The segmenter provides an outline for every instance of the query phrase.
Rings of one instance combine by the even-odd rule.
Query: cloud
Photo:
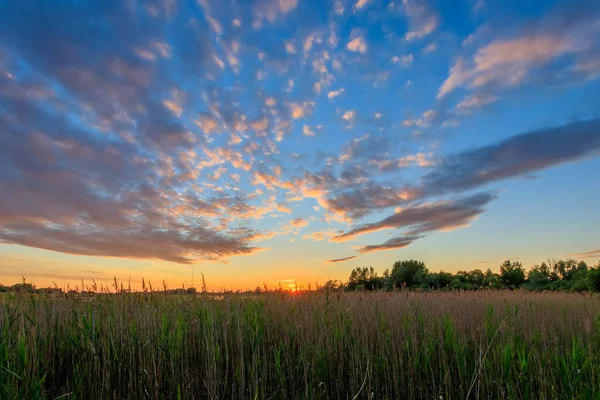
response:
[[[290,221],[290,225],[293,227],[300,228],[308,226],[308,221],[300,217],[299,217]]]
[[[303,50],[305,57],[307,56],[311,49],[315,40],[315,36],[311,35],[308,35],[305,39],[303,43]]]
[[[381,138],[367,135],[353,140],[345,146],[339,158],[339,164],[350,164],[340,172],[339,178],[333,175],[313,189],[317,193],[321,207],[343,219],[358,219],[376,211],[408,204],[443,195],[449,195],[479,188],[494,182],[526,175],[558,165],[600,155],[600,118],[516,135],[494,144],[471,149],[443,157],[435,156],[431,153],[419,153],[391,159],[385,153],[390,144]],[[412,165],[429,168],[425,174],[411,183],[384,183],[374,179],[382,172],[395,172]]]
[[[517,256],[518,257],[507,257],[499,259],[493,260],[489,260],[475,261],[476,264],[481,264],[496,263],[500,263],[508,259],[509,260],[517,260],[521,258]]]
[[[471,113],[473,109],[479,108],[493,103],[498,100],[498,97],[493,95],[482,93],[478,93],[476,94],[468,95],[461,103],[457,104],[455,108],[457,113],[462,114],[467,114]]]
[[[578,60],[573,67],[573,70],[578,73],[583,73],[587,79],[593,79],[597,78],[600,74],[600,55],[589,55]]]
[[[357,248],[357,251],[362,254],[380,251],[393,250],[400,249],[408,246],[421,237],[405,236],[402,237],[393,238],[388,240],[382,244],[376,245],[371,245],[361,246]]]
[[[218,21],[208,15],[204,16],[211,27],[211,28],[216,35],[221,35],[222,33],[222,28]]]
[[[371,0],[357,0],[353,7],[354,11],[356,12],[358,11],[373,1]]]
[[[140,226],[129,228],[125,225],[117,232],[106,229],[75,229],[54,224],[28,222],[3,223],[0,229],[0,239],[4,242],[71,254],[149,259],[159,259],[188,265],[199,259],[206,260],[218,259],[225,256],[254,254],[262,249],[247,245],[248,237],[234,235],[230,236],[200,227],[190,227],[176,226],[172,229],[166,230],[150,226]]]
[[[0,34],[12,40],[0,42],[0,109],[0,162],[3,166],[0,176],[0,241],[72,254],[164,260],[181,264],[264,251],[251,243],[271,235],[242,227],[247,219],[259,218],[276,208],[273,201],[251,198],[226,185],[228,164],[245,172],[252,167],[247,159],[252,155],[233,148],[247,138],[249,126],[258,131],[250,142],[266,154],[273,152],[272,133],[267,131],[275,117],[246,118],[246,112],[256,117],[262,112],[263,100],[243,113],[227,91],[215,85],[204,91],[205,78],[220,73],[221,67],[213,62],[219,53],[230,64],[240,68],[241,42],[230,37],[229,26],[206,14],[207,24],[189,17],[185,8],[172,2],[150,0],[139,5],[120,2],[46,4],[34,6],[17,2],[7,7],[0,16]],[[231,131],[230,147],[220,147],[212,141],[220,129]],[[296,7],[296,1],[277,1],[278,13],[289,13]],[[220,36],[218,46],[211,41],[210,29]],[[178,89],[185,86],[201,88],[200,93]],[[28,89],[18,97],[11,89],[15,87]],[[267,101],[273,109],[278,104]]]
[[[427,4],[425,1],[419,0],[403,0],[403,4],[406,15],[409,21],[410,30],[406,33],[404,37],[406,41],[411,41],[420,39],[434,32],[437,28],[439,24],[439,18]]]
[[[262,241],[271,239],[275,237],[276,236],[276,232],[268,232],[264,233],[257,233],[251,236],[251,240],[254,241]]]
[[[295,102],[290,104],[290,108],[291,114],[292,119],[299,119],[310,113],[311,107],[315,104],[312,102],[297,103]]]
[[[92,274],[103,274],[105,273],[101,271],[89,270],[83,269],[80,271],[85,272]]]
[[[543,136],[525,135],[441,158],[423,140],[426,135],[402,139],[407,130],[391,121],[393,104],[363,104],[359,101],[385,101],[386,95],[354,99],[343,87],[371,89],[363,80],[393,83],[389,61],[407,65],[415,61],[411,53],[389,53],[378,41],[366,43],[379,35],[371,25],[353,30],[335,11],[354,6],[355,18],[370,24],[383,14],[371,11],[382,8],[369,1],[334,2],[334,9],[323,10],[322,3],[291,0],[254,0],[230,6],[216,0],[202,0],[195,6],[179,1],[149,0],[142,2],[60,2],[56,4],[10,3],[0,15],[0,38],[0,64],[0,241],[73,254],[164,260],[189,263],[263,251],[256,243],[274,234],[252,229],[291,213],[290,203],[311,199],[326,223],[348,222],[388,208],[402,207],[398,214],[446,196],[555,165],[598,155],[597,119],[549,130]],[[442,97],[461,89],[455,114],[464,114],[501,98],[497,88],[509,85],[505,71],[517,71],[509,77],[523,83],[552,72],[558,62],[567,75],[588,79],[597,73],[596,40],[588,19],[583,23],[523,31],[485,41],[475,40],[456,64],[454,77],[445,83]],[[414,51],[426,51],[439,22],[436,12],[424,2],[404,1],[403,6],[408,24],[405,40],[425,39]],[[439,107],[406,118],[403,124],[413,129],[433,130],[444,114]],[[312,136],[326,127],[328,133],[343,129],[349,140],[322,147],[329,134]],[[313,240],[326,240],[341,233],[324,231],[304,236]],[[295,233],[311,220],[298,219],[289,224],[282,223]],[[369,58],[351,56],[369,51]],[[547,38],[558,38],[554,47]]]
[[[511,137],[494,145],[486,146],[470,150],[442,159],[434,169],[423,177],[419,191],[426,194],[438,194],[456,192],[477,188],[492,182],[525,175],[540,170],[565,163],[580,160],[587,157],[594,157],[600,155],[600,118],[584,121],[570,123],[560,127],[548,128],[521,134]]]
[[[334,98],[341,95],[344,91],[343,87],[338,90],[332,91],[329,92],[327,97],[330,99]]]
[[[439,43],[435,42],[433,43],[432,43],[423,48],[422,51],[424,53],[432,53],[438,49],[438,44]]]
[[[357,251],[362,254],[379,251],[392,250],[403,248],[422,238],[428,233],[438,231],[447,231],[467,226],[473,220],[484,211],[484,206],[497,197],[492,193],[480,193],[461,199],[422,205],[413,205],[396,213],[389,217],[375,223],[365,224],[340,235],[333,237],[330,241],[339,242],[353,239],[361,235],[387,229],[406,229],[402,235],[388,240],[381,244],[355,247]]]
[[[302,118],[304,115],[304,109],[299,105],[295,103],[292,103],[291,106],[292,118],[297,119]]]
[[[347,43],[347,49],[354,52],[365,53],[367,50],[367,44],[365,39],[364,36],[358,36],[353,39]]]
[[[428,110],[422,113],[422,117],[418,118],[408,119],[402,121],[402,125],[406,127],[410,127],[415,126],[422,128],[426,128],[430,126],[434,122],[439,119],[437,111],[432,110]]]
[[[596,249],[598,250],[593,250],[586,252],[582,253],[570,254],[568,256],[576,258],[593,258],[600,257],[600,249]]]
[[[289,206],[283,203],[278,203],[276,206],[276,210],[280,212],[290,213],[292,212]]]
[[[497,197],[493,194],[489,193],[480,193],[462,199],[425,204],[414,205],[404,209],[382,220],[372,223],[362,225],[347,232],[332,238],[332,242],[340,242],[352,240],[361,235],[378,231],[390,229],[407,229],[407,236],[419,237],[428,232],[453,229],[465,226],[484,211],[483,207]]]
[[[392,207],[403,204],[415,199],[417,194],[413,189],[405,188],[387,187],[370,181],[366,186],[356,189],[347,190],[340,193],[333,197],[326,200],[326,208],[330,211],[343,215],[346,215],[354,219],[362,217],[376,210]]]
[[[328,231],[314,232],[303,236],[303,239],[310,239],[314,241],[323,241],[327,239],[336,235],[336,231],[330,230]]]
[[[467,65],[466,61],[462,58],[458,58],[450,70],[450,74],[440,87],[438,93],[437,98],[440,99],[458,87],[463,85],[470,79],[471,73]]]
[[[283,13],[285,13],[289,12],[297,7],[298,1],[299,0],[279,0],[279,4]]]
[[[325,264],[331,264],[345,262],[350,261],[357,258],[359,256],[347,256],[349,257],[345,257],[336,259],[327,260],[326,259]]]
[[[581,73],[586,71],[576,70],[579,60],[597,52],[600,41],[600,28],[595,17],[582,12],[575,17],[569,14],[548,16],[535,26],[508,37],[497,38],[476,50],[471,58],[459,57],[450,70],[449,76],[439,88],[437,99],[442,98],[458,88],[463,86],[474,92],[506,89],[536,82],[544,85],[550,82],[561,82],[581,79]]]
[[[288,41],[286,41],[285,44],[286,51],[291,54],[295,54],[296,52],[296,50],[294,44]]]
[[[307,125],[303,125],[303,134],[306,136],[314,136],[316,135],[314,131],[312,131],[310,127]]]
[[[270,22],[275,22],[278,18],[282,17],[296,9],[298,4],[298,0],[258,0],[248,3],[253,5],[255,17],[253,24],[254,28],[260,28],[264,19]]]
[[[343,114],[342,119],[346,121],[351,122],[356,118],[356,111],[354,110],[350,110],[348,111],[347,111]]]
[[[393,63],[391,64],[396,64],[400,63],[402,66],[407,67],[411,65],[414,59],[413,55],[412,54],[408,54],[400,57],[396,56],[393,56],[390,61]]]
[[[371,160],[370,164],[376,165],[381,172],[385,172],[394,171],[411,166],[428,167],[434,166],[436,162],[432,153],[424,153],[420,152],[416,154],[404,156],[397,159],[377,159]]]

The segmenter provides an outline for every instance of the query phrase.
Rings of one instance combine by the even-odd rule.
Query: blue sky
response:
[[[527,265],[553,258],[573,257],[595,263],[600,255],[598,198],[600,194],[600,4],[593,1],[448,1],[168,0],[139,1],[91,1],[3,2],[0,22],[0,280],[11,284],[24,275],[42,284],[131,276],[164,280],[171,285],[190,284],[192,271],[202,270],[213,287],[245,288],[283,280],[306,282],[345,279],[353,267],[371,265],[382,271],[400,258],[424,259],[431,269],[497,268],[503,258],[519,258]]]

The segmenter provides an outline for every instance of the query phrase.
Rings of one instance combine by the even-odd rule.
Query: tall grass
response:
[[[229,295],[223,297],[152,294],[119,294],[90,297],[4,294],[0,299],[0,399],[315,399],[449,399],[482,398],[531,399],[600,399],[600,299],[593,295],[504,292],[445,293],[328,293]]]

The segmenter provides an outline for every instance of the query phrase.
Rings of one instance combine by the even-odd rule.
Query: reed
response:
[[[598,295],[558,293],[533,293],[520,291],[349,293],[328,291],[305,293],[230,294],[217,297],[208,294],[172,295],[161,293],[129,293],[76,296],[4,293],[0,298],[0,398],[5,399],[433,399],[552,399],[561,398],[598,399],[600,391],[600,303]]]

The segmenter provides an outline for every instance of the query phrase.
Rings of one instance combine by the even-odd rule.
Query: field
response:
[[[587,294],[533,293],[520,291],[349,293],[332,291],[297,294],[285,293],[213,296],[206,295],[122,294],[87,296],[4,294],[0,298],[0,399],[426,399],[600,399],[600,296]]]

